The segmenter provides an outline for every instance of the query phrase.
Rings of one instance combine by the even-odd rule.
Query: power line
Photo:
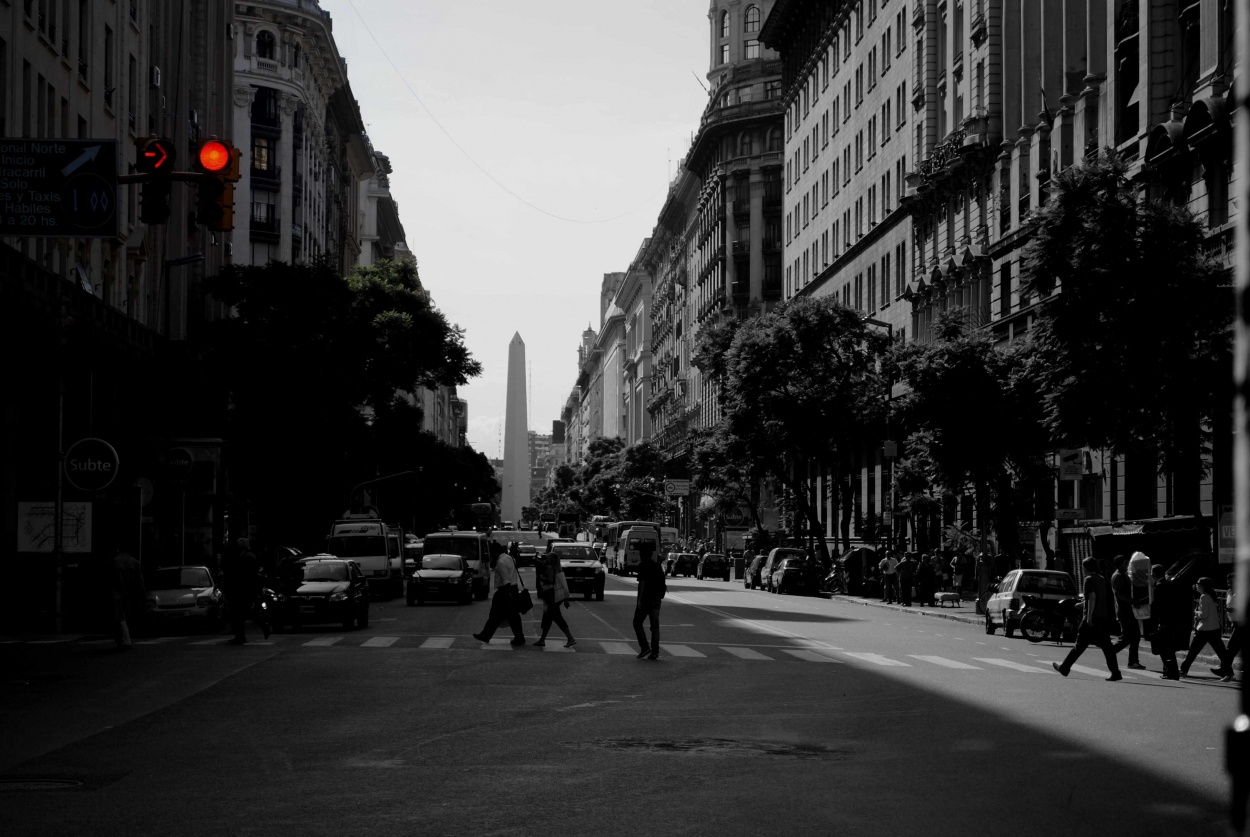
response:
[[[477,168],[482,174],[504,192],[525,206],[554,219],[576,224],[598,224],[611,222],[625,217],[637,211],[667,187],[667,183],[663,185],[636,206],[618,215],[601,219],[584,219],[570,218],[553,213],[523,198],[498,179],[472,156],[439,121],[421,99],[394,63],[355,5],[354,0],[347,0],[349,4],[364,28],[377,47],[382,56],[392,68],[404,86],[436,126],[473,166]]]

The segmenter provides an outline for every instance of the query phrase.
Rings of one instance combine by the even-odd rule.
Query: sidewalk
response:
[[[915,605],[910,606],[888,603],[880,599],[838,595],[821,594],[821,598],[834,599],[846,602],[961,622],[984,627],[985,619],[984,615],[976,613],[976,599],[964,599],[960,606],[931,607]],[[1198,654],[1192,667],[1193,671],[1202,671],[1219,665],[1219,660],[1214,654]],[[1149,642],[1143,638],[1140,648],[1143,661],[1152,670],[1157,664],[1157,657],[1149,652]],[[1234,662],[1234,668],[1240,670],[1242,665]],[[1001,625],[995,632],[1001,636]],[[1184,654],[1180,653],[1177,659],[1183,659]]]

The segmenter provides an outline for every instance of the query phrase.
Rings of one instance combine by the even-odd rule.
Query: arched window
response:
[[[756,5],[751,5],[746,9],[744,19],[744,33],[751,33],[759,31],[761,22],[761,14],[759,9]]]
[[[293,45],[292,50],[291,67],[300,68],[301,54],[301,45],[297,43]]]
[[[781,151],[783,146],[782,139],[782,132],[779,127],[775,127],[770,130],[768,138],[768,145],[767,150],[770,152]]]
[[[273,60],[275,51],[275,40],[273,34],[266,30],[261,30],[256,37],[256,57]]]
[[[729,16],[727,11],[723,11],[721,15],[721,30],[720,37],[725,38],[729,37]]]
[[[751,132],[745,132],[740,136],[739,149],[739,156],[747,157],[753,155],[753,138]]]

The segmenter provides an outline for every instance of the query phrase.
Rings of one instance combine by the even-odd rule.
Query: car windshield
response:
[[[1066,574],[1037,574],[1027,573],[1021,579],[1018,586],[1017,592],[1022,593],[1049,594],[1076,594],[1075,582]]]
[[[805,553],[794,550],[785,550],[781,551],[778,551],[776,555],[776,561],[780,562],[782,559],[799,558],[805,558]]]
[[[345,581],[349,579],[348,566],[345,562],[312,562],[304,564],[303,571],[303,580],[310,582],[324,582]]]
[[[558,546],[552,549],[563,560],[597,560],[597,556],[593,549],[587,546]]]
[[[704,562],[711,561],[711,562],[724,561],[725,560],[725,556],[718,554],[708,554],[704,556]]]
[[[188,589],[212,586],[211,577],[207,569],[200,567],[188,567],[178,568],[174,567],[155,570],[148,575],[147,585],[148,589],[157,590]]]
[[[457,570],[461,569],[460,559],[446,555],[436,555],[422,558],[421,568],[428,570]]]
[[[355,535],[357,536],[332,536],[327,538],[327,551],[338,556],[350,558],[368,556],[387,555],[386,539],[382,536]]]
[[[470,560],[480,560],[478,539],[470,537],[461,538],[449,537],[427,537],[424,542],[424,553],[428,555],[439,554],[460,556]]]

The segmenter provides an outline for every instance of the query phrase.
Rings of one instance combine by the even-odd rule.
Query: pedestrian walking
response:
[[[1206,645],[1210,645],[1219,659],[1220,667],[1212,672],[1221,677],[1232,674],[1231,660],[1223,643],[1221,626],[1217,608],[1214,598],[1214,585],[1212,579],[1204,576],[1198,579],[1193,586],[1197,599],[1194,609],[1193,627],[1194,631],[1185,659],[1180,664],[1180,677],[1187,677],[1192,661]]]
[[[140,563],[123,547],[115,553],[112,560],[112,588],[114,627],[114,637],[118,650],[128,650],[133,648],[131,628],[142,612],[146,595]]]
[[[229,644],[243,644],[247,642],[245,626],[247,618],[251,615],[262,585],[261,570],[258,558],[251,550],[249,538],[237,538],[235,550],[228,550],[223,563],[223,584],[233,637]],[[266,639],[270,636],[270,625],[262,618],[257,620]]]
[[[1154,564],[1150,570],[1154,581],[1154,596],[1151,606],[1151,627],[1149,636],[1152,652],[1160,657],[1163,666],[1162,679],[1180,680],[1180,672],[1176,657],[1177,652],[1188,647],[1191,621],[1191,600],[1185,589],[1174,579],[1167,579],[1163,564]]]
[[[910,607],[912,603],[913,587],[916,569],[916,563],[910,553],[904,553],[903,558],[898,564],[896,568],[898,576],[899,598],[901,604]]]
[[[950,561],[953,582],[952,587],[955,592],[962,592],[968,557],[965,552],[957,552]]]
[[[1118,554],[1113,561],[1115,570],[1110,579],[1110,584],[1115,603],[1116,616],[1120,626],[1120,642],[1114,646],[1115,654],[1127,647],[1129,651],[1127,669],[1144,670],[1145,666],[1139,662],[1139,648],[1141,637],[1140,627],[1133,609],[1133,586],[1128,573],[1128,556]]]
[[[510,644],[514,646],[524,646],[526,642],[518,608],[517,598],[523,588],[513,558],[500,548],[491,550],[492,584],[494,591],[487,622],[481,631],[472,635],[474,639],[484,643],[489,643],[498,627],[506,621],[514,634]]]
[[[922,554],[916,570],[916,581],[918,605],[922,607],[927,605],[932,606],[936,604],[935,593],[936,595],[937,576],[934,565],[934,557],[929,554]]]
[[[562,570],[558,553],[551,548],[553,543],[549,542],[545,553],[537,557],[535,562],[536,588],[544,607],[541,623],[541,636],[534,644],[540,647],[545,646],[545,641],[553,622],[560,628],[566,637],[565,647],[571,647],[577,644],[560,609],[570,607],[570,596],[566,578]]]
[[[878,567],[882,575],[883,593],[883,600],[887,603],[893,603],[897,600],[899,595],[897,566],[899,562],[892,553],[888,553],[879,563]]]
[[[1243,643],[1241,626],[1234,621],[1233,628],[1228,640],[1225,660],[1224,669],[1211,668],[1212,673],[1219,675],[1224,682],[1231,682],[1235,679],[1233,665],[1237,656],[1241,651]],[[1231,620],[1235,620],[1236,610],[1235,577],[1232,573],[1226,577],[1227,589],[1225,600],[1225,612]]]
[[[1086,574],[1084,585],[1084,611],[1081,623],[1078,627],[1076,642],[1062,663],[1052,663],[1052,667],[1066,678],[1073,664],[1090,645],[1096,645],[1102,650],[1111,674],[1107,681],[1118,681],[1123,679],[1111,640],[1109,630],[1115,622],[1114,610],[1109,582],[1099,571],[1098,562],[1092,558],[1086,558],[1081,562]]]
[[[632,623],[640,648],[637,658],[655,660],[659,658],[660,625],[659,621],[661,602],[666,593],[666,584],[663,571],[654,560],[653,555],[654,543],[642,539],[637,546],[641,560],[638,572],[638,587],[635,610]],[[649,621],[650,633],[650,644],[643,630],[643,621]]]

